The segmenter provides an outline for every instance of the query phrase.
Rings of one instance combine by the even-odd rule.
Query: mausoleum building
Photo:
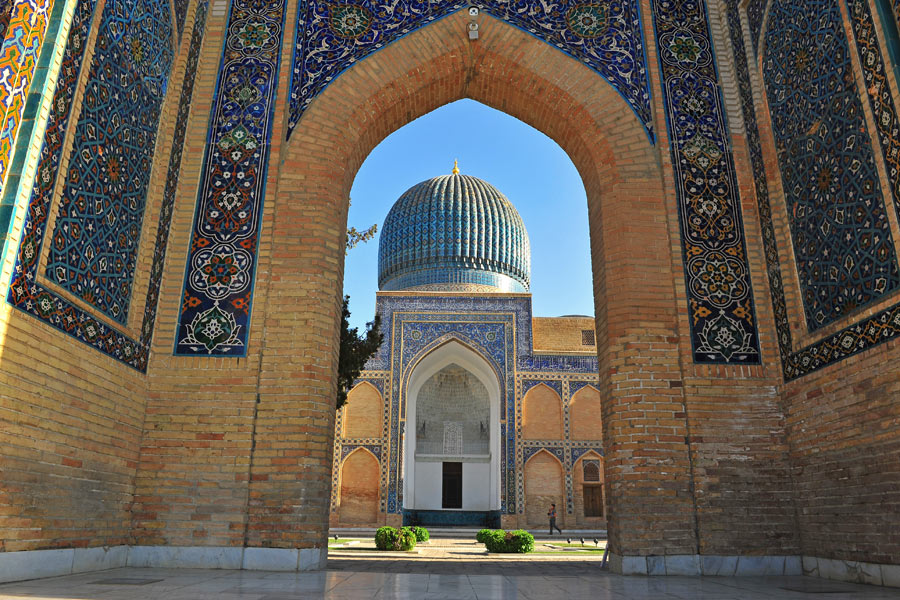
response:
[[[403,194],[390,210],[380,234],[377,306],[386,340],[351,391],[336,420],[331,525],[419,524],[509,527],[546,526],[548,507],[556,503],[561,527],[605,528],[602,488],[601,412],[595,331],[593,317],[533,318],[530,290],[530,245],[525,225],[512,203],[487,181],[461,174],[455,166],[452,174],[419,183]]]

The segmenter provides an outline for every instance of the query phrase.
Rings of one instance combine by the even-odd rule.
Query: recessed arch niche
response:
[[[407,430],[404,439],[404,510],[443,510],[441,470],[444,462],[462,462],[462,510],[481,511],[500,510],[500,382],[491,364],[474,350],[457,341],[450,341],[431,351],[412,368],[406,387],[406,414]],[[457,403],[467,394],[474,394],[470,407],[448,406],[438,413],[434,412],[442,402]],[[468,416],[463,413],[467,410],[473,414]],[[458,446],[454,440],[459,435]]]

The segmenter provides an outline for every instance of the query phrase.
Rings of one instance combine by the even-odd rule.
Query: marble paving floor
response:
[[[566,565],[545,562],[518,569],[509,564],[502,572],[480,573],[479,564],[471,563],[470,573],[385,572],[331,569],[319,572],[287,573],[250,571],[126,568],[0,585],[0,599],[7,600],[23,598],[47,600],[64,599],[143,600],[254,600],[346,599],[481,600],[485,599],[574,600],[613,600],[624,599],[647,600],[761,600],[765,599],[810,600],[825,598],[831,600],[867,600],[900,599],[900,590],[798,577],[695,578],[683,577],[624,577],[585,567],[575,573]]]

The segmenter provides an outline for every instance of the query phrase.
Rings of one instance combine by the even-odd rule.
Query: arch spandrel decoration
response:
[[[109,326],[41,283],[38,278],[38,264],[65,139],[72,112],[72,103],[83,64],[85,48],[94,17],[95,1],[80,0],[75,9],[64,51],[49,118],[27,209],[8,296],[10,304],[82,342],[140,371],[145,371],[154,327],[164,261],[189,112],[194,88],[194,78],[204,35],[208,3],[202,0],[196,10],[184,79],[182,84],[163,201],[161,206],[143,318],[138,337],[132,337]]]
[[[639,9],[636,0],[555,0],[548,2],[537,0],[492,0],[472,2],[456,0],[402,0],[389,2],[384,0],[356,0],[338,3],[327,0],[302,0],[299,12],[292,75],[288,137],[313,99],[327,87],[329,83],[350,66],[403,36],[469,5],[479,7],[482,12],[530,33],[586,65],[607,80],[627,102],[643,126],[651,142],[655,141],[650,103],[651,98]]]
[[[207,147],[207,156],[199,196],[175,351],[175,355],[244,356],[246,350],[262,201],[275,83],[271,74],[277,71],[279,54],[268,50],[281,42],[284,0],[253,12],[245,1],[231,4],[223,61],[224,76],[218,82]],[[652,4],[657,43],[661,50],[663,83],[676,179],[694,358],[697,363],[759,364],[760,355],[738,192],[713,56],[705,2],[659,1]],[[369,34],[376,12],[351,9],[352,4],[341,4],[342,39]],[[353,61],[342,44],[321,55],[320,59]],[[263,53],[253,49],[253,31],[267,29]],[[300,54],[307,52],[303,46],[308,14],[301,9]],[[631,43],[643,47],[636,11]],[[313,27],[329,27],[321,14]],[[303,78],[294,72],[293,83],[300,86]],[[239,60],[241,52],[256,55]],[[334,78],[343,69],[338,69],[326,77]],[[429,20],[422,7],[422,24]],[[292,102],[303,100],[295,92]]]

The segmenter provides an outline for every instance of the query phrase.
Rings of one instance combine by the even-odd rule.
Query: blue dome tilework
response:
[[[508,199],[489,183],[468,175],[453,174],[440,176],[415,185],[404,193],[393,206],[384,223],[379,244],[379,287],[383,290],[399,290],[439,284],[484,285],[505,292],[527,292],[530,285],[530,245],[526,229],[520,216]]]

